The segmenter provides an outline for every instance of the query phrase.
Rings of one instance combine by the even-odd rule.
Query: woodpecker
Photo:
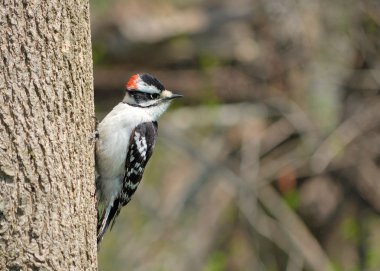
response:
[[[99,245],[107,229],[119,214],[122,207],[128,203],[135,192],[142,178],[145,167],[152,154],[156,140],[158,126],[157,122],[159,118],[166,110],[172,100],[183,96],[165,89],[159,80],[149,74],[134,74],[125,85],[126,94],[122,102],[115,106],[112,110],[98,125],[96,147],[96,169],[97,173],[96,184],[96,194],[98,202],[98,212],[97,241]]]

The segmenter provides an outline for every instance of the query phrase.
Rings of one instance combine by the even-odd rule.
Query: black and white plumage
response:
[[[121,208],[127,204],[136,190],[142,178],[147,163],[152,155],[157,135],[157,120],[168,107],[172,99],[177,98],[182,96],[165,89],[163,85],[155,78],[148,74],[138,74],[131,77],[126,86],[126,94],[124,100],[115,107],[102,121],[98,127],[98,139],[96,145],[96,167],[98,175],[96,181],[98,205],[98,228],[97,242],[99,244],[108,228],[120,212]]]
[[[123,206],[127,204],[131,198],[129,196],[134,194],[141,179],[146,165],[152,155],[155,144],[157,133],[157,129],[158,127],[157,122],[147,122],[138,125],[134,130],[130,138],[129,149],[127,155],[127,159],[125,165],[126,172],[123,183],[123,188],[126,192],[121,200]]]

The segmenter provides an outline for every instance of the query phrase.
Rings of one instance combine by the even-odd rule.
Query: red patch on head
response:
[[[137,81],[139,77],[139,76],[140,75],[136,74],[132,76],[131,77],[125,86],[127,90],[132,90],[137,89]]]

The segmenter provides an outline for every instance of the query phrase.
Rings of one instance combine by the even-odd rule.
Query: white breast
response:
[[[145,122],[152,121],[152,117],[146,113],[143,109],[136,107],[130,106],[126,104],[120,103],[106,116],[98,126],[99,136],[97,143],[97,169],[100,177],[109,179],[116,178],[124,173],[125,162],[128,148],[129,146],[129,141],[132,130],[140,123]]]

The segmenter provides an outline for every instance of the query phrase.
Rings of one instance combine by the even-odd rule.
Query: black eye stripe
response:
[[[160,95],[157,93],[153,93],[148,96],[152,99],[156,99],[159,98]]]
[[[151,100],[159,98],[160,95],[157,93],[149,93],[138,91],[132,91],[128,93],[135,98],[137,100]]]

